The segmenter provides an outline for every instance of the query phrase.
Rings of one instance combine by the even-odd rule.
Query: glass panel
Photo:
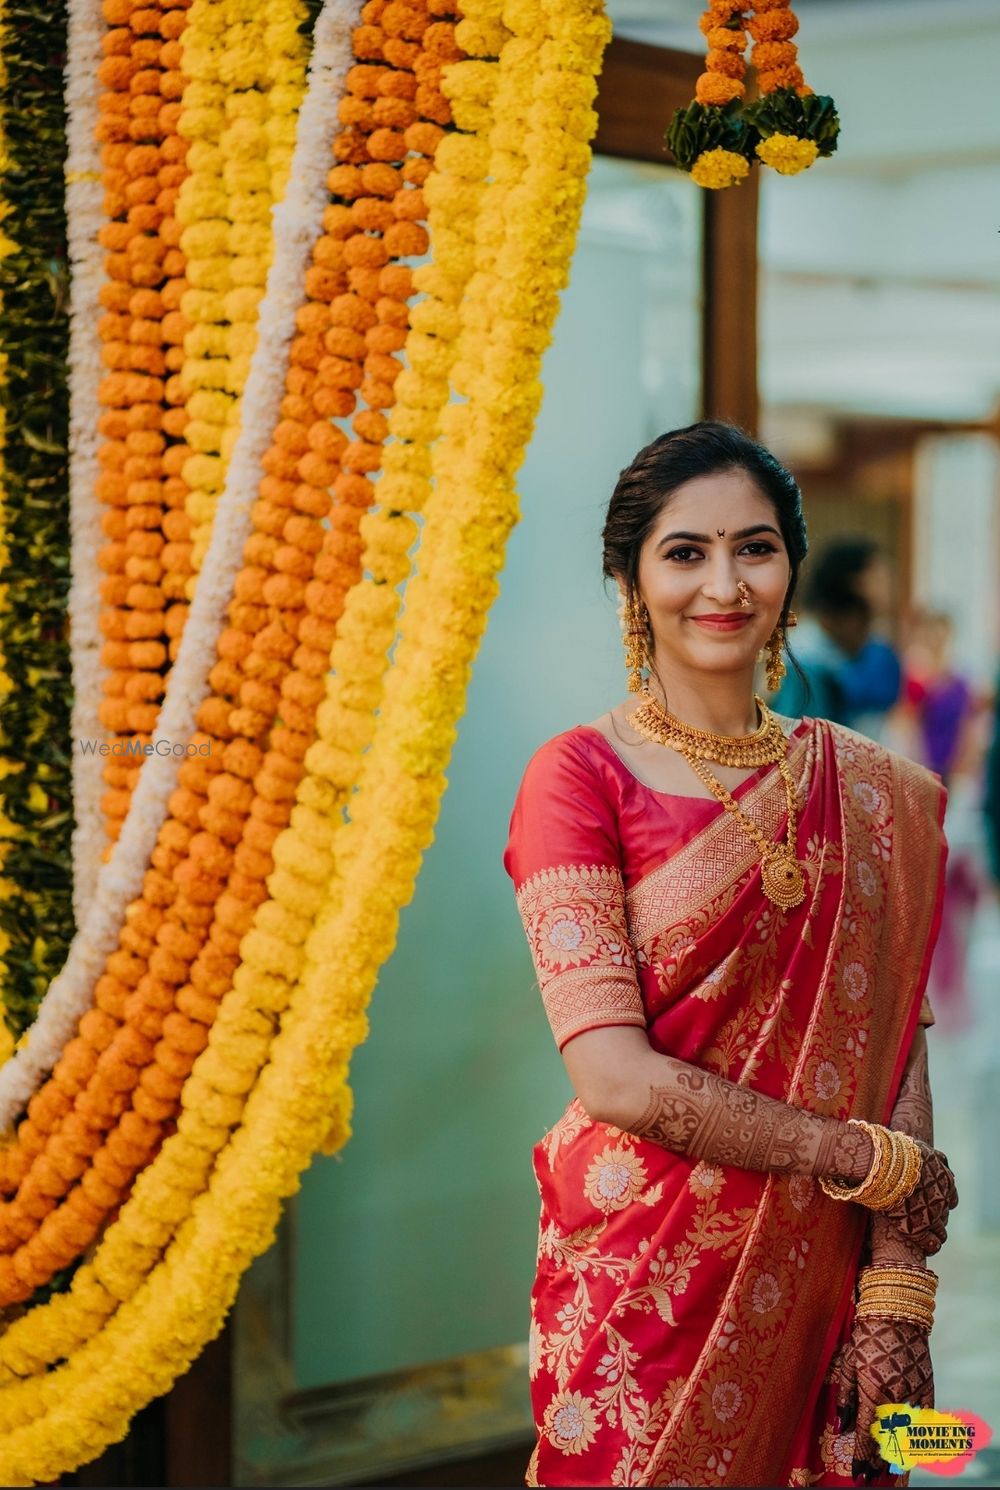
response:
[[[299,1391],[523,1342],[527,1337],[539,1207],[530,1151],[573,1094],[543,1013],[510,881],[501,864],[513,799],[527,758],[549,736],[599,714],[626,696],[613,584],[602,585],[600,536],[606,505],[617,474],[654,435],[697,418],[700,382],[701,202],[689,179],[665,167],[597,157],[571,281],[543,369],[546,398],[519,480],[523,518],[511,536],[498,598],[474,670],[435,839],[425,858],[413,901],[402,913],[398,944],[372,998],[369,1037],[353,1059],[354,1135],[338,1159],[318,1158],[306,1176],[296,1207],[291,1289],[291,1380]],[[259,1439],[238,1449],[261,1466],[269,1447]],[[236,1367],[237,1390],[250,1392],[249,1361]],[[253,1318],[253,1272],[240,1305]]]

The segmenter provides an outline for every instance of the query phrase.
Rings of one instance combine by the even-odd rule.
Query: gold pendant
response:
[[[777,849],[766,856],[762,864],[762,888],[769,899],[782,909],[789,909],[801,904],[806,895],[805,878],[801,867],[797,860],[785,850]]]

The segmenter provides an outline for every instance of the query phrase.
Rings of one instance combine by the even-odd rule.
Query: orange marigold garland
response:
[[[335,192],[309,272],[282,412],[254,513],[255,526],[211,681],[215,691],[197,720],[213,753],[184,763],[141,899],[130,907],[119,945],[96,989],[96,1000],[0,1162],[2,1187],[17,1194],[0,1212],[0,1303],[23,1299],[88,1245],[157,1148],[177,1112],[179,1095],[238,963],[240,941],[266,894],[272,847],[291,810],[345,595],[360,575],[359,520],[370,505],[386,424],[408,322],[411,271],[390,261],[426,252],[421,186],[448,115],[438,87],[441,65],[461,57],[450,23],[435,22],[424,6],[369,1],[354,46],[367,59],[350,72],[330,188]],[[355,442],[329,423],[330,415],[351,413],[359,390],[370,407],[354,415]],[[436,119],[420,118],[417,97]]]
[[[98,717],[120,745],[102,773],[109,789],[103,800],[109,839],[117,838],[131,798],[131,789],[162,700],[169,634],[183,622],[173,608],[178,593],[167,581],[164,562],[166,514],[174,508],[183,520],[184,488],[171,471],[167,447],[171,429],[170,411],[164,408],[167,377],[178,367],[176,307],[184,282],[185,263],[174,213],[179,187],[185,176],[187,146],[177,132],[183,81],[180,46],[188,0],[158,0],[140,8],[127,0],[104,0],[103,13],[109,28],[103,40],[99,134],[102,145],[107,222],[98,235],[106,254],[107,281],[100,294],[106,313],[97,327],[107,372],[98,395],[103,406],[97,494],[107,507],[101,525],[107,540],[100,551],[103,649],[101,658],[108,671]]]
[[[698,79],[695,101],[674,113],[665,138],[678,166],[690,173],[697,184],[715,190],[744,181],[755,157],[784,174],[793,174],[834,151],[840,126],[832,98],[814,95],[805,83],[792,39],[799,27],[788,0],[760,0],[753,6],[745,0],[711,0],[699,24],[708,44],[705,70]],[[749,105],[744,105],[747,31],[754,40],[752,59],[762,96]]]
[[[796,174],[812,165],[818,157],[831,155],[836,149],[839,132],[839,120],[833,98],[814,94],[808,86],[798,63],[797,48],[792,39],[799,28],[789,0],[757,0],[755,11],[746,24],[754,43],[752,57],[761,95],[744,113],[759,137],[755,153],[765,163],[784,175]]]
[[[676,110],[667,133],[667,142],[679,166],[689,172],[698,185],[716,189],[740,182],[749,173],[756,137],[745,120],[742,104],[745,93],[745,14],[750,8],[746,0],[709,0],[709,8],[698,22],[708,44],[705,70],[697,80],[695,100],[686,108]]]

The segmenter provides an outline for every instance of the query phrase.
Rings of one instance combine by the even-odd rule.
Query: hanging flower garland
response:
[[[205,554],[218,491],[231,452],[271,247],[270,212],[286,185],[294,124],[304,80],[302,24],[305,12],[298,0],[271,0],[265,5],[197,0],[188,13],[174,12],[169,41],[159,54],[163,66],[182,68],[186,85],[161,80],[161,91],[174,100],[160,113],[174,133],[162,143],[174,172],[157,201],[174,211],[159,224],[167,278],[143,313],[158,312],[165,347],[162,428],[169,441],[155,467],[141,472],[139,500],[147,503],[157,495],[149,477],[162,481],[160,529],[127,534],[125,542],[143,546],[131,600],[162,618],[162,633],[128,645],[127,671],[111,680],[125,700],[106,707],[106,722],[121,736],[145,743],[156,722],[166,670],[178,652],[194,570]],[[105,779],[119,788],[105,800],[114,819],[124,818],[141,756],[127,755],[105,767]],[[222,403],[221,423],[205,419],[205,406]],[[127,617],[129,624],[145,626],[149,616]],[[195,169],[188,170],[189,145]]]
[[[839,121],[833,98],[817,95],[807,86],[797,59],[797,49],[792,39],[799,27],[789,0],[756,0],[753,14],[746,24],[754,43],[751,59],[756,72],[761,96],[745,110],[748,120],[760,138],[755,152],[764,163],[784,175],[796,174],[812,165],[818,157],[834,154],[839,133]]]
[[[386,536],[379,532],[377,524],[369,524],[368,531],[371,536],[369,543],[369,564],[373,572],[373,581],[387,586],[381,593],[388,598],[398,599],[391,583],[399,577],[398,567],[401,555],[406,568],[409,562],[405,560],[405,550],[412,538],[412,519],[409,535],[403,529],[403,525],[396,521],[396,529],[401,531],[395,541],[395,546],[386,547]],[[446,55],[454,55],[454,45],[448,41],[450,27],[439,25],[433,29],[433,34],[429,36],[429,40],[434,49],[434,55],[439,58]],[[370,688],[370,676],[378,677],[375,664],[378,660],[378,652],[373,659],[364,658],[361,670],[355,667],[354,690],[366,685]],[[419,199],[415,190],[410,190],[408,201],[401,204],[406,208],[404,213],[398,205],[395,212],[406,221],[410,221],[415,210],[419,210]],[[420,168],[422,164],[419,160],[409,158],[404,167],[404,176],[424,178],[425,170]],[[404,80],[397,75],[389,74],[382,77],[382,88],[390,81],[397,87]],[[457,284],[448,289],[447,299],[453,301],[461,296],[461,286]],[[395,189],[391,171],[386,173],[390,179],[384,182],[378,174],[374,179],[382,182],[384,190]],[[459,184],[465,190],[467,204],[469,187],[468,174],[466,170],[462,175]],[[340,185],[350,184],[342,180],[343,172],[338,169],[330,180]],[[332,219],[329,212],[327,216],[328,223],[342,224],[342,214],[334,213]],[[356,630],[364,618],[364,610],[356,608],[355,624]],[[378,303],[384,316],[391,307],[391,302],[387,302],[384,298]],[[352,83],[359,83],[363,69],[355,69],[351,79]],[[439,391],[439,401],[447,397],[447,381],[445,380]],[[385,666],[386,644],[384,641],[381,648],[381,667]],[[436,111],[440,112],[440,104],[431,97],[430,102],[434,103]],[[417,142],[418,137],[412,134],[409,141],[411,146]],[[440,130],[435,129],[430,137],[431,141],[440,134]],[[389,522],[402,515],[389,513]],[[357,218],[358,203],[356,201],[352,210]],[[393,23],[394,18],[390,12],[387,17],[389,24]],[[391,563],[393,569],[384,573],[387,563]],[[363,592],[356,590],[352,592],[352,599]],[[352,643],[348,639],[345,643],[345,649],[349,649]],[[381,516],[384,524],[386,518],[385,513],[376,516]],[[397,12],[402,12],[404,7],[395,7]],[[292,896],[293,905],[299,892]],[[462,235],[455,233],[451,235],[456,239]],[[349,655],[349,650],[345,650],[345,661]],[[421,273],[431,274],[435,271],[428,270]],[[273,891],[275,887],[273,876],[271,886]],[[414,241],[414,249],[421,246]],[[405,237],[401,242],[401,246],[406,243]],[[366,12],[375,8],[368,6]],[[369,606],[368,611],[370,617],[372,613]],[[322,253],[318,253],[317,257],[323,257]],[[416,352],[413,360],[418,360]],[[358,416],[359,420],[366,416]],[[343,682],[343,674],[339,681]],[[423,339],[428,341],[426,334]],[[427,287],[431,288],[429,280]],[[411,428],[411,434],[416,431]],[[354,775],[357,769],[356,761]]]
[[[0,75],[4,76],[4,213],[0,276],[0,344],[5,360],[0,395],[3,422],[4,602],[0,610],[0,653],[8,686],[0,713],[0,819],[11,826],[4,842],[4,875],[9,888],[0,899],[0,932],[4,939],[0,1003],[6,1028],[17,1037],[31,1024],[48,983],[62,965],[73,926],[71,892],[70,660],[66,624],[70,534],[66,471],[67,412],[66,224],[63,183],[65,149],[61,64],[66,42],[66,15],[62,4],[30,2],[4,11],[0,40]]]
[[[303,113],[294,179],[294,200],[289,202],[278,232],[279,243],[287,244],[289,228],[301,237],[320,210],[309,195],[315,196],[316,185],[309,186],[313,176],[322,191],[324,135],[330,115],[326,99],[341,89],[345,67],[350,60],[350,33],[344,16],[339,14],[333,6],[317,26],[316,49],[311,66],[313,85]],[[24,1348],[28,1333],[35,1343],[31,1348],[37,1350],[39,1339],[47,1342],[41,1347],[51,1361],[57,1340],[66,1348],[77,1338],[86,1338],[87,1328],[79,1335],[83,1318],[96,1330],[100,1314],[109,1312],[118,1301],[94,1282],[90,1265],[78,1271],[71,1294],[38,1307],[13,1326],[2,1339],[8,1360]],[[222,1092],[210,1090],[208,1105],[197,1108],[200,1131],[196,1152],[204,1150],[206,1129],[210,1134],[213,1117],[217,1122]],[[280,304],[288,300],[287,274],[273,275],[269,293]],[[98,1250],[98,1258],[114,1252],[114,1238],[122,1242],[121,1228],[112,1228]],[[167,1212],[157,1205],[144,1225],[161,1231]],[[10,1392],[2,1398],[8,1427],[14,1419],[9,1412],[13,1400]],[[197,1167],[192,1156],[189,1179],[193,1179]],[[264,370],[273,366],[270,355],[262,363]],[[278,252],[279,268],[290,269]],[[127,1210],[133,1215],[137,1206],[131,1201]],[[134,1265],[135,1246],[128,1242]],[[237,1103],[234,1121],[238,1119],[241,1103]],[[148,1247],[140,1253],[149,1262]],[[265,340],[264,352],[274,353]],[[231,1113],[235,1098],[228,1099]],[[109,1256],[109,1271],[114,1264]]]
[[[166,461],[165,399],[172,351],[168,317],[186,270],[174,216],[178,189],[186,174],[186,145],[177,132],[184,78],[179,65],[187,11],[174,0],[157,0],[138,8],[128,0],[104,0],[103,13],[109,28],[101,41],[105,57],[97,73],[105,91],[99,102],[106,219],[97,236],[107,253],[100,297],[105,313],[97,325],[106,373],[98,393],[102,408],[96,494],[106,508],[100,523],[106,538],[97,558],[105,576],[100,585],[105,696],[98,709],[105,730],[130,747],[104,763],[106,834],[113,842],[126,815],[142,754],[130,749],[150,741],[162,695],[170,605],[164,586],[163,517],[171,498]]]
[[[191,143],[191,173],[181,190],[178,206],[181,248],[189,255],[188,284],[179,305],[187,324],[178,388],[187,417],[185,429],[186,458],[174,461],[188,486],[186,505],[192,547],[186,553],[190,566],[179,590],[189,596],[208,547],[214,514],[239,426],[241,400],[256,339],[256,318],[272,250],[270,211],[285,191],[305,73],[302,31],[305,10],[298,0],[244,0],[235,8],[218,0],[194,0],[184,38],[184,64],[192,80],[179,121],[180,134]]]
[[[60,1060],[51,1083],[34,1099],[18,1140],[3,1155],[3,1189],[18,1191],[15,1201],[0,1208],[0,1247],[13,1255],[0,1266],[0,1300],[22,1298],[89,1243],[106,1211],[160,1144],[162,1123],[173,1116],[181,1086],[206,1038],[219,999],[238,963],[240,936],[250,927],[255,906],[266,896],[263,881],[273,866],[267,852],[288,815],[329,657],[330,635],[322,650],[298,647],[299,683],[279,704],[284,724],[266,754],[254,744],[245,759],[260,766],[254,784],[263,818],[248,825],[255,835],[232,851],[230,844],[249,796],[249,784],[231,771],[229,797],[215,789],[225,784],[226,766],[210,774],[210,800],[206,801],[206,762],[181,767],[182,816],[167,824],[152,862],[160,872],[156,894],[130,908],[128,940],[97,987],[97,1008],[85,1016],[77,1038]],[[390,171],[380,188],[408,198],[387,223],[376,262],[389,255],[419,253],[427,247],[426,233],[413,220],[423,201]],[[391,312],[394,284],[404,297],[410,287],[408,272],[383,267],[375,276],[360,266],[357,282]],[[345,593],[323,576],[323,554],[305,595],[321,607],[315,618],[335,622]],[[370,438],[353,448],[354,463],[368,469],[379,463],[373,436],[383,434],[384,418],[360,413],[354,425]],[[247,715],[255,732],[262,709],[273,711],[277,691],[273,677],[264,700],[258,675],[250,673],[251,705],[230,716]],[[410,120],[405,139],[377,141],[379,156],[414,148],[421,142],[420,125]],[[431,29],[418,7],[388,7],[416,37]],[[328,463],[309,455],[297,460],[300,478],[311,472],[324,489],[333,474]],[[261,533],[251,556],[262,561],[269,549],[294,559],[297,551]],[[135,1108],[146,1123],[141,1143],[135,1122],[126,1127],[122,1106],[139,1081]],[[449,26],[437,26],[432,39],[435,57],[455,54]],[[89,1158],[102,1180],[85,1177],[55,1215],[51,1213]],[[346,253],[370,213],[358,214],[358,201],[348,213]],[[317,254],[328,267],[310,270],[305,283],[322,289],[330,276],[322,238]],[[286,462],[294,421],[279,425],[275,459]],[[365,357],[383,375],[397,366],[384,350]],[[54,1173],[48,1152],[63,1152],[67,1134],[73,1160]],[[163,874],[170,874],[177,894],[161,916]],[[211,947],[204,943],[204,907],[216,903]],[[297,519],[304,534],[328,506],[319,490],[311,524]],[[307,573],[316,545],[308,544],[297,560],[298,573]],[[334,527],[326,541],[332,559],[344,533]],[[405,303],[401,303],[403,327],[392,329],[395,348],[405,339]],[[369,236],[358,241],[369,261],[378,246]],[[191,786],[196,771],[202,774],[199,809]],[[442,131],[432,124],[424,143],[432,149]],[[176,1013],[167,1012],[188,972]],[[155,932],[159,951],[140,944]],[[331,445],[333,435],[320,423],[315,429]],[[309,652],[316,653],[305,677],[301,670]],[[339,436],[346,464],[353,449]],[[225,752],[239,770],[231,740]],[[297,708],[296,729],[287,728],[292,710]],[[330,180],[344,186],[342,166]],[[199,817],[205,832],[190,834]],[[391,388],[376,395],[384,404]],[[348,295],[346,310],[358,314]],[[366,501],[372,484],[362,481]],[[345,135],[334,146],[342,154]]]
[[[705,70],[697,80],[695,100],[686,108],[676,110],[667,133],[667,143],[679,167],[689,172],[697,184],[714,190],[738,183],[747,177],[758,137],[748,124],[742,105],[745,94],[746,13],[750,7],[746,0],[709,0],[709,8],[698,22],[709,46]]]
[[[532,404],[537,405],[537,374],[547,323],[538,321],[564,281],[579,202],[579,148],[590,135],[580,106],[560,101],[579,70],[591,89],[609,27],[594,7],[562,6],[549,17],[552,48],[536,37],[520,54],[525,65],[534,57],[540,119],[528,136],[529,155],[540,162],[529,191],[511,193],[508,236],[499,245],[497,297],[498,338],[480,340],[481,353],[503,349],[503,371],[528,376],[529,386],[513,393],[514,429],[493,401],[477,410],[477,428],[494,437],[478,458],[467,435],[465,473],[474,480],[468,507],[429,503],[427,529],[440,523],[419,617],[407,608],[400,645],[413,698],[400,691],[390,706],[381,767],[363,781],[372,817],[353,835],[367,850],[347,856],[351,869],[338,920],[325,928],[348,958],[345,1007],[324,972],[319,938],[311,949],[312,972],[274,1044],[274,1055],[247,1103],[246,1122],[223,1156],[211,1189],[199,1199],[164,1261],[96,1339],[36,1385],[38,1418],[8,1435],[0,1452],[0,1470],[15,1476],[53,1472],[94,1452],[122,1431],[136,1405],[167,1385],[220,1323],[246,1261],[270,1242],[282,1195],[289,1193],[329,1121],[331,1100],[344,1091],[344,1067],[335,1054],[364,1036],[364,1017],[355,1000],[367,997],[379,964],[391,948],[401,894],[411,890],[422,847],[430,837],[464,682],[502,562],[503,536],[517,516],[510,484]],[[386,863],[375,821],[394,827],[406,861],[383,895],[378,872]],[[537,285],[524,252],[543,250],[549,282]],[[379,919],[368,937],[345,935],[375,906]],[[569,187],[570,212],[557,211],[552,186]],[[88,1415],[77,1410],[74,1382],[87,1381]],[[438,603],[443,592],[456,603],[443,626]],[[221,1226],[228,1238],[226,1251],[205,1243]],[[493,180],[509,166],[512,150],[497,155]],[[421,730],[416,740],[410,732],[412,707]],[[512,127],[518,113],[508,106],[502,120]],[[504,459],[499,474],[489,462],[493,451]],[[461,499],[467,488],[456,483],[448,493]],[[557,128],[568,110],[574,129]],[[500,504],[483,509],[487,490]],[[486,218],[486,232],[496,234],[496,219]],[[417,625],[437,618],[437,632]],[[384,770],[404,764],[404,775]],[[476,396],[495,391],[482,383]]]
[[[6,496],[3,467],[5,422],[4,400],[0,395],[0,577],[2,577],[9,563],[9,551],[5,543],[6,521]],[[0,0],[0,173],[6,170],[7,158],[3,103],[6,78],[3,68],[3,61],[7,21],[5,0]],[[5,1006],[0,1006],[0,1066],[9,1057],[14,1047],[15,1033],[7,1023]],[[5,257],[16,248],[2,225],[10,212],[10,204],[0,196],[0,258]],[[3,800],[0,786],[0,871],[2,871],[7,842],[15,829],[2,810]],[[4,958],[10,944],[9,936],[0,923],[0,988],[7,982]],[[13,685],[5,669],[3,654],[0,649],[0,708]],[[14,883],[0,875],[0,899],[9,898],[16,889]],[[7,584],[0,578],[0,614],[8,608]],[[8,760],[0,758],[0,782],[13,766]],[[6,358],[0,350],[0,384],[6,379]],[[0,620],[0,640],[3,636],[4,626]]]
[[[71,580],[68,604],[73,686],[71,727],[73,782],[73,902],[76,924],[82,924],[96,879],[104,845],[100,779],[82,743],[96,741],[102,733],[98,711],[105,678],[99,622],[101,511],[95,496],[98,474],[101,366],[95,343],[95,328],[100,318],[103,263],[97,236],[104,220],[101,157],[97,136],[101,88],[99,72],[106,29],[99,0],[69,0],[65,94],[67,115],[66,201],[70,274],[69,408],[69,472],[71,548]]]
[[[697,81],[695,101],[673,115],[665,138],[677,164],[700,186],[718,190],[744,181],[755,158],[784,174],[794,174],[835,151],[840,124],[832,98],[812,94],[797,63],[797,48],[791,40],[799,26],[787,0],[710,0],[698,24],[708,44],[705,70]],[[745,105],[747,32],[755,40],[751,60],[756,71],[761,97]]]
[[[170,795],[178,780],[179,757],[190,748],[205,748],[207,741],[194,739],[196,705],[204,691],[250,523],[248,493],[259,483],[268,432],[274,426],[270,413],[271,384],[258,380],[260,421],[244,444],[242,464],[226,494],[225,514],[206,560],[192,612],[197,619],[172,668],[157,725],[157,753],[145,756],[128,818],[108,860],[101,868],[85,922],[71,944],[64,966],[49,986],[30,1031],[7,1066],[0,1068],[0,1129],[10,1127],[43,1077],[51,1070],[92,999],[95,984],[117,944],[126,910],[146,882],[150,894],[168,905],[176,890],[169,873],[177,843],[162,848],[169,867],[148,869]],[[301,279],[290,259],[288,273],[291,282],[281,285],[281,300],[272,315],[270,357],[279,359],[293,314],[288,302]],[[245,618],[249,629],[259,628],[259,611]]]

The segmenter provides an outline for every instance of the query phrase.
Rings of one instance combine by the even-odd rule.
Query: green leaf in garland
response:
[[[674,113],[666,133],[666,142],[677,164],[684,170],[690,170],[703,152],[717,148],[732,152],[752,161],[759,136],[749,119],[747,110],[740,100],[734,99],[724,106],[703,105],[696,101]]]
[[[5,158],[0,191],[5,252],[0,257],[0,353],[5,359],[0,395],[5,425],[2,461],[4,496],[4,601],[0,609],[0,651],[11,685],[0,705],[0,758],[11,768],[0,780],[0,812],[14,828],[4,844],[2,875],[12,888],[0,901],[0,929],[8,940],[0,965],[0,1013],[15,1038],[30,1026],[50,981],[63,965],[74,928],[71,892],[72,773],[68,747],[72,685],[67,620],[69,578],[68,411],[68,282],[64,182],[66,146],[63,71],[66,41],[66,0],[20,0],[0,34]]]
[[[813,94],[800,96],[792,89],[783,88],[764,95],[744,107],[746,116],[761,138],[765,139],[775,134],[814,141],[821,156],[831,156],[837,148],[840,123],[834,100],[830,96]]]

